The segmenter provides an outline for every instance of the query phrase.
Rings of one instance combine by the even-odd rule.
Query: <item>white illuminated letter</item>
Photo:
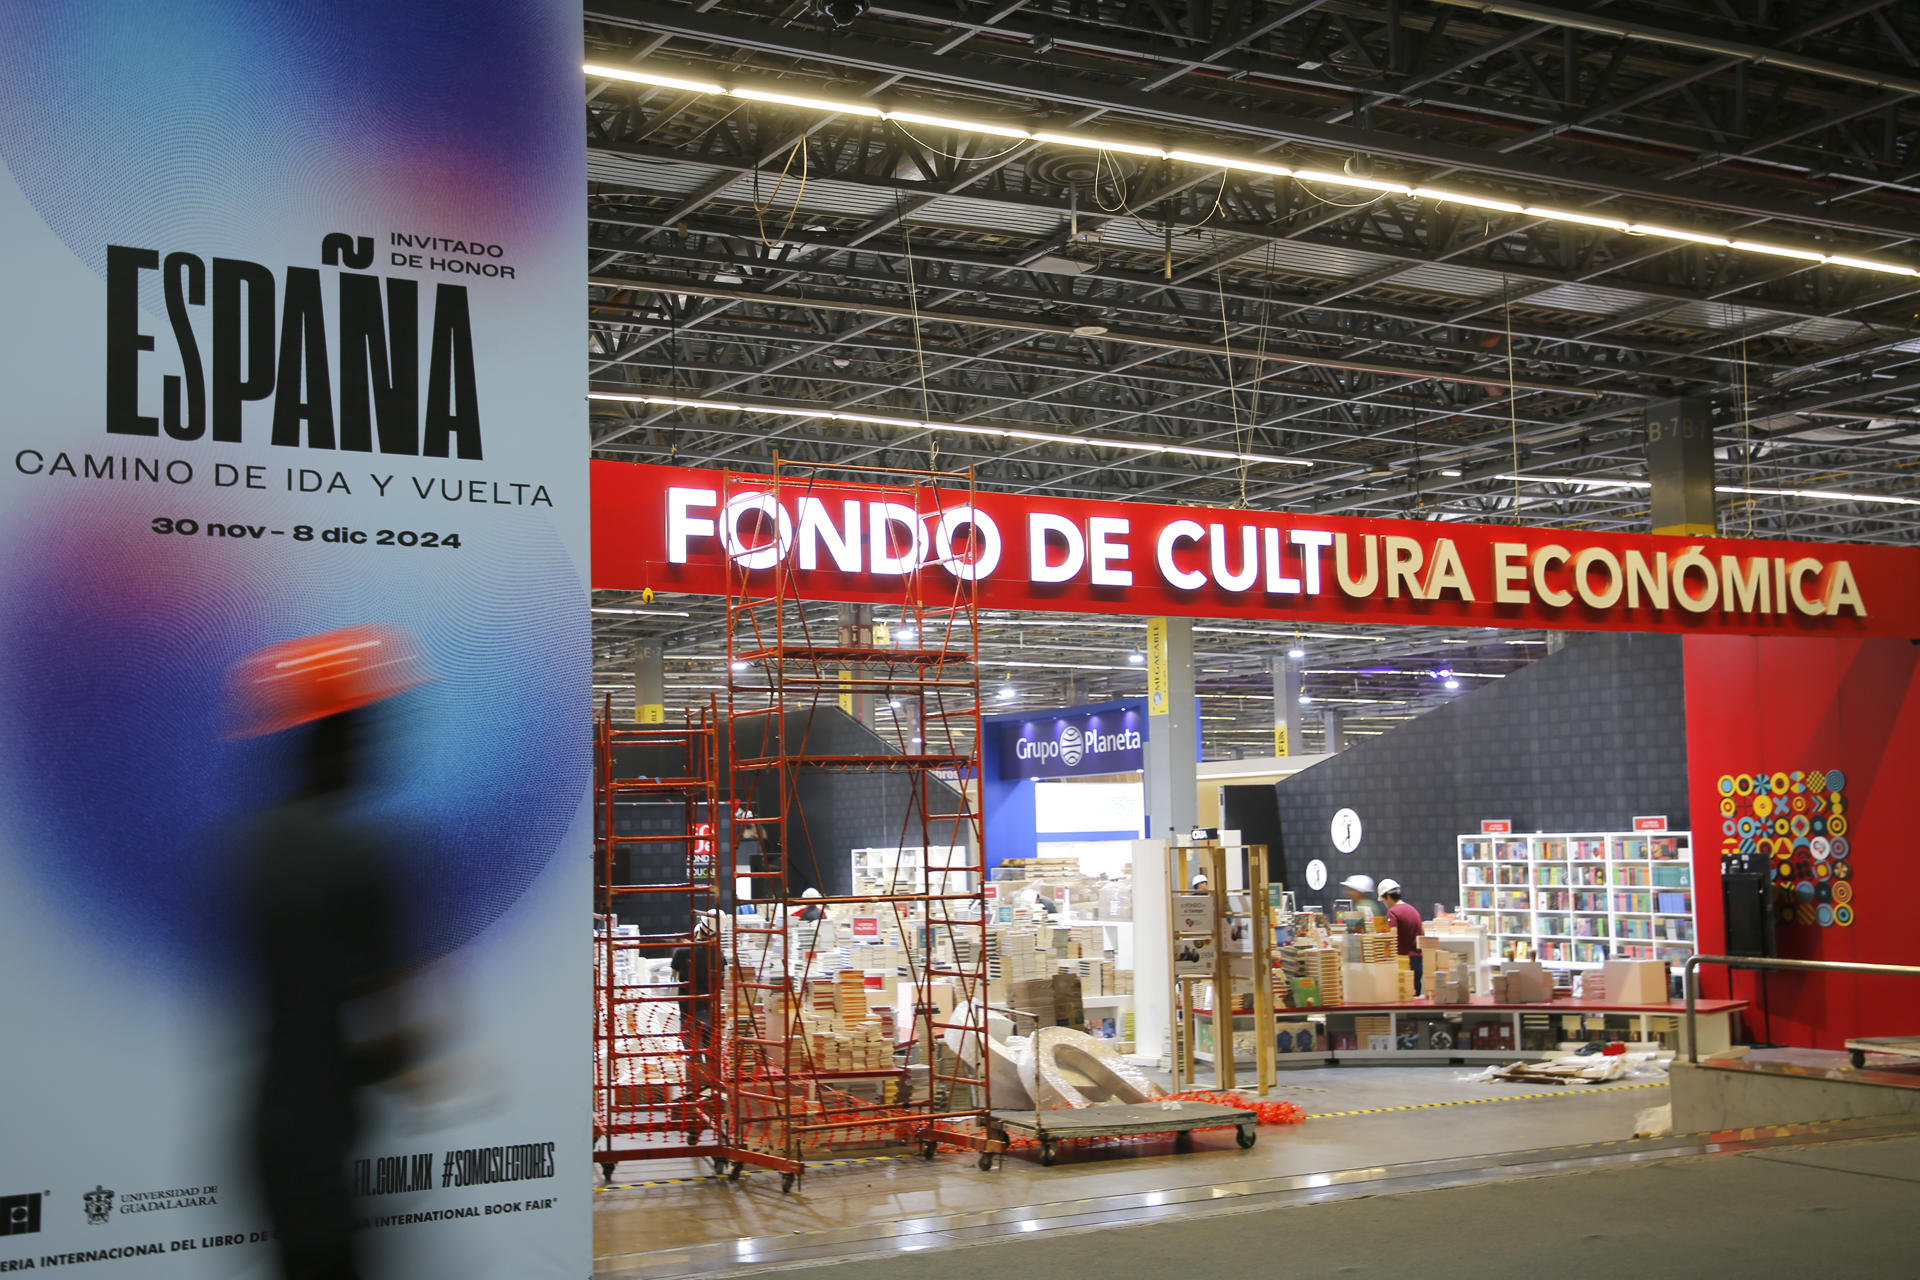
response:
[[[1298,594],[1301,590],[1300,580],[1283,576],[1281,530],[1267,527],[1264,531],[1265,571],[1265,589],[1270,594]]]
[[[1238,574],[1229,574],[1225,565],[1226,532],[1221,524],[1213,524],[1209,531],[1209,547],[1214,578],[1221,587],[1231,592],[1243,592],[1252,586],[1258,574],[1257,531],[1252,525],[1241,528],[1242,564]]]
[[[1292,530],[1289,536],[1291,542],[1301,548],[1304,567],[1304,576],[1307,594],[1318,595],[1321,591],[1321,574],[1320,551],[1332,545],[1334,536],[1329,532],[1314,530]]]
[[[1131,552],[1124,541],[1116,542],[1111,540],[1117,536],[1122,538],[1130,532],[1130,522],[1127,518],[1095,516],[1090,518],[1087,523],[1091,583],[1097,586],[1131,586],[1133,581],[1131,570],[1110,568],[1110,563],[1115,560],[1125,560]]]
[[[793,530],[790,517],[771,494],[737,494],[727,501],[720,524],[720,536],[730,558],[743,569],[751,571],[771,568],[786,555],[792,544]],[[739,524],[741,517],[750,513],[758,513],[774,520],[775,540],[756,546],[749,546],[739,537]]]
[[[1182,540],[1198,542],[1206,533],[1201,525],[1191,520],[1180,519],[1171,522],[1161,531],[1157,546],[1157,561],[1164,580],[1174,587],[1183,590],[1194,590],[1206,585],[1206,576],[1201,571],[1180,571],[1173,558],[1174,543]]]
[[[669,563],[684,564],[688,559],[688,540],[696,536],[710,537],[716,532],[713,519],[694,517],[688,513],[695,507],[709,511],[718,503],[714,490],[680,487],[670,487],[667,496],[667,538]]]
[[[990,575],[998,565],[1002,552],[1002,541],[996,524],[990,517],[970,505],[944,511],[937,524],[934,536],[934,550],[940,564],[962,581],[977,581]],[[962,528],[970,528],[969,547],[974,551],[970,558],[955,552],[953,540]]]
[[[1070,581],[1079,574],[1085,562],[1085,542],[1077,525],[1064,517],[1044,512],[1034,512],[1029,515],[1028,537],[1030,557],[1029,580],[1038,583],[1058,583]],[[1047,556],[1047,539],[1050,534],[1057,535],[1065,541],[1066,555],[1059,565],[1049,564]]]
[[[811,494],[798,499],[798,564],[803,571],[817,568],[820,546],[824,540],[828,554],[841,572],[856,574],[861,571],[860,524],[859,503],[856,499],[843,501],[841,524],[837,527],[829,517],[825,502]]]
[[[871,572],[876,574],[903,575],[916,570],[926,557],[928,549],[927,533],[914,509],[895,502],[876,501],[869,503],[869,560]],[[890,532],[895,527],[905,530],[909,541],[908,549],[902,554],[893,553]]]

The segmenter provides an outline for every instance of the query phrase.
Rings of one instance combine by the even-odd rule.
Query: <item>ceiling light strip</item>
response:
[[[588,400],[641,404],[661,408],[697,409],[722,412],[754,413],[829,421],[838,421],[922,431],[930,431],[1062,445],[1079,445],[1141,453],[1195,457],[1252,464],[1292,467],[1312,467],[1315,463],[1306,459],[1179,445],[995,427],[988,425],[941,422],[902,417],[630,393],[588,392]]]
[[[977,121],[926,111],[889,111],[866,103],[841,101],[748,86],[726,86],[692,76],[588,62],[582,69],[589,76],[686,92],[795,107],[831,115],[850,115],[1035,142],[1043,145],[1128,155],[1298,180],[1321,185],[1465,205],[1496,212],[1600,228],[1649,238],[1673,240],[1842,268],[1918,278],[1920,270],[1906,264],[1733,238],[1708,231],[1636,222],[1604,215],[1523,203],[1495,193],[1434,188],[1328,170],[1295,168],[1209,152],[1162,148],[1085,132],[1031,131],[1009,123]]]
[[[1897,505],[1920,506],[1920,499],[1883,494],[1815,489],[1756,487],[1717,485],[1714,492],[1725,494],[1788,497],[1811,500],[1844,501]],[[1613,479],[1579,476],[1502,474],[1492,477],[1496,480],[1565,485],[1594,489],[1651,489],[1651,481],[1632,479]]]

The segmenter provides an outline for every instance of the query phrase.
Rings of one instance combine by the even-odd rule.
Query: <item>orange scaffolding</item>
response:
[[[727,1130],[737,1161],[778,1170],[788,1190],[811,1158],[880,1145],[915,1145],[930,1159],[942,1142],[986,1151],[986,904],[978,790],[980,701],[976,588],[968,571],[978,536],[963,516],[975,497],[972,473],[833,467],[872,476],[865,488],[823,480],[814,467],[775,460],[773,476],[726,475],[721,519],[731,555],[727,604],[730,793],[736,815],[731,837],[742,895],[757,911],[730,918],[727,982]],[[830,521],[841,544],[870,549],[868,572],[896,572],[901,583],[897,632],[882,641],[870,626],[846,625],[804,594],[795,570],[794,527]],[[899,837],[889,866],[837,891],[804,898],[795,887],[840,883],[820,862],[852,851],[816,847],[805,806],[842,802],[816,794],[821,777],[865,774],[891,779],[879,791]],[[841,724],[830,736],[821,719],[881,700],[895,710],[884,734]],[[859,957],[882,953],[905,962],[873,975]],[[843,923],[866,935],[841,948],[832,932]],[[880,1057],[875,1027],[892,1027]],[[859,943],[898,940],[884,951]]]
[[[609,698],[595,725],[596,830],[595,883],[595,1036],[594,1157],[608,1181],[620,1160],[710,1156],[719,1168],[726,1158],[714,1028],[719,1024],[721,952],[715,914],[722,902],[724,860],[717,856],[718,749],[713,707],[685,714],[677,725],[614,726]]]

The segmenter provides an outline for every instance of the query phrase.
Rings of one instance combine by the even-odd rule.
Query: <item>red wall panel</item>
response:
[[[1718,873],[1721,839],[1718,779],[1726,774],[1839,768],[1846,776],[1856,922],[1850,927],[1782,924],[1779,954],[1792,958],[1920,965],[1920,648],[1905,640],[1843,640],[1692,635],[1684,640],[1689,789],[1693,809],[1701,950],[1717,954],[1725,943]],[[1920,1034],[1920,978],[1772,974],[1765,981],[1774,1042],[1835,1048],[1849,1035]],[[1764,1033],[1758,978],[1739,974],[1731,979],[1733,993],[1757,1001],[1748,1021],[1755,1034]],[[1708,971],[1702,985],[1710,994],[1727,994],[1725,971]]]

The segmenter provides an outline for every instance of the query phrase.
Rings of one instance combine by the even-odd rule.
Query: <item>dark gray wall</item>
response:
[[[1303,904],[1332,902],[1339,881],[1355,872],[1401,880],[1408,900],[1427,916],[1435,902],[1458,904],[1456,836],[1477,831],[1484,818],[1511,818],[1516,832],[1624,830],[1636,814],[1666,814],[1676,829],[1687,829],[1686,740],[1680,637],[1601,634],[1576,637],[1565,649],[1442,707],[1276,784],[1287,882]],[[1356,853],[1341,855],[1331,845],[1331,817],[1342,806],[1357,811],[1364,833]],[[1305,867],[1315,857],[1328,863],[1329,888],[1316,894],[1306,888]]]

